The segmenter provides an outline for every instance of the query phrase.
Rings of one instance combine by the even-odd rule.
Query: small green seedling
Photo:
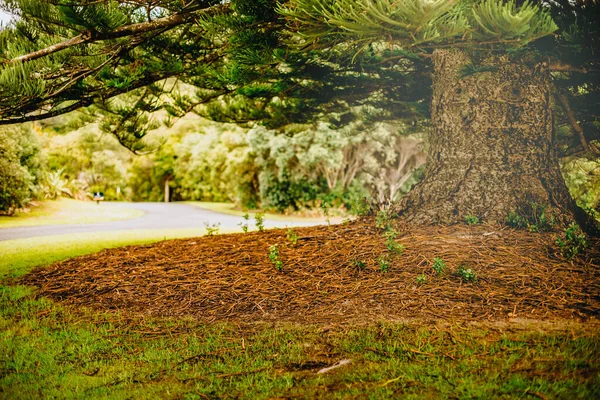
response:
[[[296,232],[291,228],[290,227],[287,231],[287,239],[294,245],[296,245],[298,241],[298,236]]]
[[[475,225],[479,223],[479,219],[477,216],[471,215],[466,215],[464,218],[465,222],[469,225]]]
[[[386,238],[386,246],[388,250],[389,251],[393,254],[397,254],[400,255],[404,252],[405,246],[401,244],[396,242],[395,240],[398,235],[398,232],[394,229],[388,229],[383,234]]]
[[[329,203],[325,202],[324,201],[321,205],[321,207],[323,211],[324,216],[326,217],[326,221],[329,227],[331,225],[329,209],[330,209],[330,207]]]
[[[376,220],[376,227],[380,229],[390,230],[392,226],[391,221],[391,216],[389,211],[387,210],[381,210],[377,213]]]
[[[255,222],[256,228],[257,228],[259,232],[263,232],[265,228],[264,227],[264,213],[258,213],[254,215]]]
[[[421,274],[416,277],[416,282],[418,285],[422,285],[426,283],[427,281],[427,277],[423,274]]]
[[[209,222],[204,222],[205,228],[207,232],[206,236],[213,236],[217,234],[218,234],[219,230],[220,224],[219,222],[213,224],[207,223]]]
[[[382,273],[385,273],[389,271],[390,267],[390,262],[385,257],[381,257],[378,259],[379,263],[379,268]]]
[[[441,258],[436,257],[433,262],[432,267],[438,276],[444,273],[445,269],[446,269],[446,265],[443,259]]]
[[[279,271],[281,271],[283,267],[283,264],[281,260],[279,260],[279,255],[278,246],[276,245],[272,245],[269,249],[269,258],[271,261],[275,266],[275,268]]]
[[[241,228],[244,233],[247,233],[249,229],[249,227],[248,222],[250,217],[248,213],[245,213],[243,216],[243,220],[244,218],[245,222],[241,222],[238,224]]]
[[[386,244],[387,244],[387,248],[390,252],[394,254],[400,255],[404,252],[405,246],[393,240],[388,240]]]
[[[358,269],[358,270],[362,270],[365,269],[366,265],[365,261],[359,259],[356,259],[352,260],[352,265]]]
[[[462,280],[466,282],[473,282],[477,281],[477,276],[475,271],[470,268],[469,267],[468,269],[466,265],[460,265],[458,268],[457,273]]]
[[[576,223],[572,223],[565,231],[562,238],[556,238],[556,244],[560,247],[562,255],[566,258],[570,260],[574,258],[579,254],[589,247],[589,243],[587,237]]]

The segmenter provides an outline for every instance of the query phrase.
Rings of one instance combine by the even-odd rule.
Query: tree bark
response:
[[[546,207],[546,216],[552,216],[560,227],[574,220],[575,205],[569,194],[560,171],[553,143],[553,124],[550,100],[551,94],[549,66],[544,63],[532,65],[504,56],[490,56],[475,67],[468,53],[455,49],[434,51],[432,58],[434,65],[432,109],[432,130],[429,143],[427,167],[424,179],[400,202],[399,211],[408,221],[418,223],[452,223],[464,221],[464,217],[472,215],[486,222],[503,223],[509,213],[535,203]]]

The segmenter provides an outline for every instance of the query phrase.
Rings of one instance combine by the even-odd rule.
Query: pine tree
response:
[[[190,0],[71,1],[7,0],[5,6],[22,17],[12,28],[0,32],[0,52],[4,60],[0,73],[0,124],[43,119],[89,105],[110,118],[104,126],[133,150],[148,128],[144,114],[164,107],[174,119],[190,111],[219,121],[243,123],[259,121],[270,127],[319,119],[331,112],[349,110],[354,104],[368,105],[385,110],[388,118],[418,119],[428,116],[427,98],[432,92],[431,111],[432,135],[426,179],[406,198],[397,210],[416,222],[450,222],[462,220],[465,215],[477,215],[482,220],[503,221],[508,212],[524,208],[522,202],[546,204],[558,223],[571,221],[574,208],[560,174],[552,140],[551,69],[559,69],[569,80],[563,87],[583,86],[596,71],[595,40],[587,40],[590,52],[581,51],[581,65],[567,65],[559,52],[569,48],[568,40],[595,31],[580,21],[597,10],[596,2],[540,1],[541,6],[527,1],[467,0],[290,0],[277,7],[274,0],[235,0],[230,2]],[[585,93],[597,93],[595,87],[588,85]],[[127,93],[128,98],[112,99]]]

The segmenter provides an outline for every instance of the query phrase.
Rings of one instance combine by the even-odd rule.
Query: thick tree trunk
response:
[[[436,50],[433,55],[434,71],[432,109],[432,125],[425,178],[400,203],[400,213],[410,221],[418,223],[450,223],[463,221],[465,216],[472,215],[486,222],[504,222],[510,212],[525,208],[534,203],[547,206],[546,215],[552,214],[559,226],[573,220],[574,206],[561,174],[553,145],[553,127],[550,100],[550,73],[547,65],[539,64],[534,66],[513,60],[506,56],[488,58],[475,67],[466,51],[452,50]]]

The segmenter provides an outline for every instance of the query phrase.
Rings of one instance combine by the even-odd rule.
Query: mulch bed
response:
[[[35,270],[23,278],[20,283],[39,287],[38,294],[71,305],[101,310],[115,310],[142,316],[190,316],[206,322],[217,321],[255,322],[260,321],[285,321],[307,323],[356,322],[376,320],[505,320],[509,318],[556,319],[586,319],[600,315],[600,242],[594,241],[586,255],[574,261],[565,261],[554,242],[557,234],[525,232],[497,226],[408,227],[399,225],[397,241],[407,247],[402,255],[390,255],[381,232],[371,221],[360,221],[341,226],[301,228],[294,229],[299,238],[295,246],[286,236],[286,229],[168,241],[149,245],[118,248],[76,258]],[[465,282],[455,272],[462,263],[477,272],[477,282]],[[431,267],[434,257],[442,257],[448,267],[445,274],[437,276]],[[271,245],[277,245],[283,269],[278,271],[268,256]],[[380,272],[378,259],[383,256],[391,258],[391,267],[387,273]],[[420,273],[428,277],[425,284],[417,285],[416,278]],[[365,268],[359,268],[356,261],[365,261]]]

